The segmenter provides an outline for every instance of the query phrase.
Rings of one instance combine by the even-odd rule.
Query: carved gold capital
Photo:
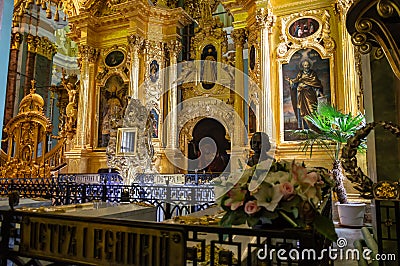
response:
[[[275,21],[275,17],[273,15],[271,10],[267,8],[261,8],[256,11],[256,19],[257,23],[262,27],[260,28],[264,28],[271,29]]]
[[[171,57],[175,57],[179,54],[182,49],[182,43],[180,41],[176,40],[171,40],[171,41],[167,43],[167,47],[170,53]]]
[[[97,61],[98,58],[100,53],[99,50],[88,45],[79,45],[78,50],[79,56],[81,60],[88,61],[89,63],[93,63]]]
[[[36,53],[36,49],[38,45],[39,41],[40,38],[37,36],[33,36],[32,34],[28,34],[26,38],[26,39],[28,46],[28,52],[32,53]]]
[[[352,4],[353,4],[354,0],[336,0],[335,7],[335,12],[340,14],[342,15],[346,14],[346,13]]]
[[[50,60],[52,60],[57,51],[57,46],[50,41],[47,37],[37,37],[38,40],[36,50],[37,54],[39,54],[45,57]]]
[[[13,33],[12,32],[11,39],[11,50],[19,50],[20,46],[20,45],[22,42],[22,38],[23,38],[21,33],[17,32]]]
[[[231,36],[234,41],[235,45],[241,47],[243,47],[247,39],[247,33],[246,29],[240,28],[242,29],[235,29],[231,32]]]
[[[143,46],[144,42],[144,38],[139,35],[135,34],[131,34],[133,35],[128,36],[128,43],[131,49],[137,50],[141,48]]]

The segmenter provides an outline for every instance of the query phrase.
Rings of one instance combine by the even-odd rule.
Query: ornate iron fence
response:
[[[265,230],[245,228],[224,228],[217,226],[200,226],[129,221],[71,216],[43,213],[36,213],[17,211],[0,211],[1,232],[0,237],[0,265],[7,265],[11,262],[18,266],[27,265],[39,265],[46,260],[53,263],[48,265],[138,265],[142,266],[153,265],[159,266],[192,265],[245,265],[249,266],[264,265],[328,265],[332,264],[326,252],[331,243],[311,230],[287,229]],[[288,254],[299,254],[299,256],[288,256]],[[278,252],[286,256],[277,256]]]
[[[131,185],[123,185],[121,177],[118,174],[108,173],[107,174],[63,175],[58,178],[42,178],[0,179],[0,195],[6,196],[13,191],[18,191],[21,198],[43,198],[51,200],[53,205],[80,204],[95,201],[99,201],[117,203],[142,202],[156,206],[158,209],[158,221],[162,221],[177,215],[183,215],[200,210],[205,209],[214,204],[214,190],[212,185],[208,184],[195,185],[189,184],[141,184],[135,183]]]

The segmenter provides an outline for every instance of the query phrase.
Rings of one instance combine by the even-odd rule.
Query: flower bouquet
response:
[[[226,182],[216,182],[216,186],[220,188],[226,188],[223,193],[217,194],[217,202],[226,212],[219,223],[223,226],[246,224],[251,227],[257,227],[277,229],[292,227],[315,230],[330,240],[335,241],[337,238],[332,220],[322,215],[321,211],[324,200],[330,195],[330,189],[333,185],[333,181],[330,176],[328,170],[323,168],[306,168],[304,164],[299,164],[294,161],[292,162],[280,161],[282,162],[273,161],[270,168],[266,167],[261,163],[245,170],[240,177],[230,176]]]

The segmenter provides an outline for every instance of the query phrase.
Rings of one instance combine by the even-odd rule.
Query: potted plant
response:
[[[344,185],[344,176],[341,164],[341,154],[342,148],[347,142],[356,132],[360,128],[366,123],[364,117],[361,113],[355,116],[350,113],[346,114],[341,112],[333,106],[327,103],[321,103],[313,113],[304,117],[307,122],[312,125],[312,129],[297,130],[293,132],[296,135],[301,136],[306,139],[301,143],[303,151],[310,153],[311,158],[314,145],[318,146],[328,153],[332,160],[333,167],[331,171],[335,184],[334,190],[338,199],[338,210],[341,225],[354,226],[358,226],[363,225],[365,207],[365,203],[349,203]],[[366,146],[364,141],[358,147],[359,150],[365,150]],[[350,207],[350,213],[347,212]],[[333,143],[334,148],[331,147]]]

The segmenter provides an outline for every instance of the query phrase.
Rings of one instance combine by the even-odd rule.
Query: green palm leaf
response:
[[[292,132],[292,134],[300,137],[305,140],[301,143],[301,150],[305,152],[310,152],[310,156],[312,156],[313,147],[318,146],[330,154],[331,158],[337,160],[340,154],[342,144],[346,143],[349,138],[353,136],[358,129],[364,125],[365,121],[363,114],[359,114],[353,117],[351,113],[345,114],[341,112],[336,108],[329,104],[321,104],[316,110],[316,111],[309,115],[304,117],[304,118],[315,126],[316,131],[310,130],[296,130]],[[366,148],[365,143],[359,146],[361,150]],[[330,144],[335,144],[335,149],[333,152]]]

